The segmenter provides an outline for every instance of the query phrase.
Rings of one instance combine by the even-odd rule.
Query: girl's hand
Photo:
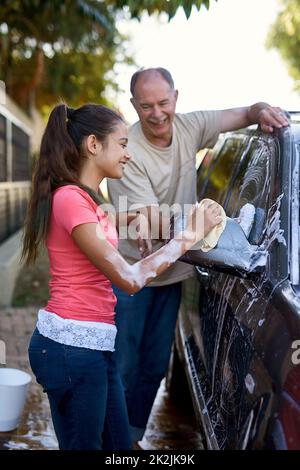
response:
[[[187,225],[183,233],[184,238],[185,238],[193,244],[197,243],[199,241],[205,237],[217,225],[222,222],[222,215],[221,206],[217,203],[213,201],[208,199],[203,199],[200,203],[196,203],[191,210],[188,217]]]

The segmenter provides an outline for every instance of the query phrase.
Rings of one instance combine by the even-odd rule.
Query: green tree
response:
[[[84,2],[80,0],[53,0],[49,1],[41,0],[1,0],[0,17],[1,33],[0,40],[0,78],[5,81],[8,93],[27,111],[35,104],[40,108],[52,106],[59,96],[74,102],[74,97],[85,93],[81,88],[86,83],[80,79],[80,73],[90,77],[93,72],[94,88],[94,95],[86,94],[89,100],[98,101],[106,85],[106,74],[116,61],[116,53],[122,53],[121,38],[114,25],[114,13],[101,2]],[[92,7],[92,3],[97,3],[97,9]],[[84,62],[79,62],[84,56]]]
[[[299,55],[300,47],[300,0],[281,0],[282,5],[282,9],[279,13],[274,23],[270,29],[267,40],[267,47],[277,49],[285,62],[288,68],[289,73],[294,80],[295,78],[295,90],[300,92],[300,53]]]
[[[210,5],[211,0],[144,0],[140,1],[132,0],[106,0],[106,4],[112,6],[116,10],[120,10],[125,8],[130,14],[131,17],[140,19],[141,15],[144,11],[147,11],[149,15],[156,13],[166,13],[170,20],[176,13],[179,7],[182,7],[188,19],[190,15],[194,5],[199,11],[202,5],[208,9]]]
[[[145,9],[149,14],[165,12],[170,20],[181,5],[184,9],[185,13],[188,18],[194,4],[199,10],[202,4],[209,8],[209,0],[146,0],[140,1],[126,0],[0,0],[0,79],[5,81],[8,94],[14,98],[22,108],[30,112],[31,107],[35,106],[46,113],[60,97],[74,105],[79,105],[84,102],[93,101],[107,103],[105,92],[108,85],[117,90],[118,86],[111,72],[117,62],[133,63],[126,53],[126,38],[119,33],[115,25],[117,19],[123,15],[127,18],[140,18]]]

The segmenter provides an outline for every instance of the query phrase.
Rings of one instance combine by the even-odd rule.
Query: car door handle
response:
[[[197,273],[197,277],[201,282],[203,284],[208,284],[209,280],[209,273],[205,270],[202,268],[198,266],[195,266],[196,272]]]

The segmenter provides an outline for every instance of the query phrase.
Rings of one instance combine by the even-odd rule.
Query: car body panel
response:
[[[206,253],[193,249],[182,260],[195,265],[195,278],[183,282],[183,295],[176,335],[176,345],[187,375],[195,410],[205,434],[207,447],[212,449],[233,448],[295,448],[300,442],[300,370],[292,361],[293,341],[300,339],[299,257],[299,148],[300,124],[296,122],[270,137],[251,128],[222,136],[215,148],[207,153],[199,170],[198,183],[198,198],[210,197],[222,204],[229,218],[225,229],[216,248]],[[246,202],[255,206],[255,217],[248,239],[235,219]]]

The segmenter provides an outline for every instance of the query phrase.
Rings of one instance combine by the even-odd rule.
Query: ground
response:
[[[12,301],[12,306],[15,307],[38,306],[45,305],[49,297],[49,293],[48,284],[50,276],[49,273],[49,263],[48,256],[44,250],[39,256],[35,265],[27,267],[23,267],[18,277],[15,288]]]

